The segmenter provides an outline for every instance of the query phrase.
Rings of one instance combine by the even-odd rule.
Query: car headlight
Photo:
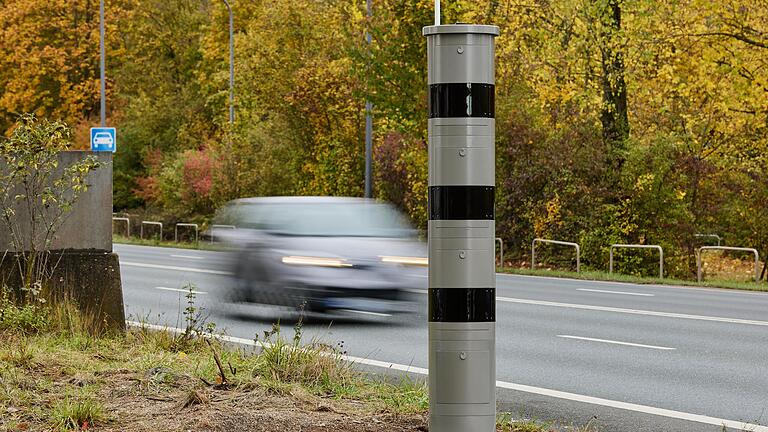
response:
[[[382,262],[387,263],[391,263],[404,265],[417,266],[428,266],[428,258],[424,257],[395,256],[380,256]]]
[[[296,265],[331,267],[341,268],[344,267],[352,267],[352,264],[345,261],[347,260],[336,258],[317,257],[301,256],[284,256],[282,259],[283,264]]]

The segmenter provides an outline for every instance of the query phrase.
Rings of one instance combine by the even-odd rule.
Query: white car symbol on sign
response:
[[[101,133],[96,133],[94,137],[94,144],[99,145],[105,145],[110,146],[113,144],[113,140],[110,134],[106,132],[99,132]]]

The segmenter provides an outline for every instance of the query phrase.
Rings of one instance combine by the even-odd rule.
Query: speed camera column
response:
[[[429,264],[429,368],[430,432],[495,432],[495,259],[494,248],[495,228],[494,213],[495,179],[494,38],[500,33],[497,26],[456,24],[424,27],[423,33],[427,38],[429,103],[429,215],[428,230]]]

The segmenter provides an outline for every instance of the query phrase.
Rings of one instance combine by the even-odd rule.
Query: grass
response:
[[[159,240],[156,235],[150,238],[141,239],[137,237],[128,237],[116,234],[112,236],[114,244],[115,243],[148,246],[187,249],[216,250],[220,247],[220,245],[201,240],[197,242],[183,241],[177,242],[169,240]]]
[[[29,334],[6,329],[0,332],[0,411],[9,415],[0,416],[0,430],[44,429],[75,430],[112,424],[118,429],[134,415],[120,409],[120,405],[130,405],[139,400],[148,405],[153,400],[173,399],[181,407],[204,406],[225,395],[243,397],[258,393],[310,400],[332,412],[351,401],[359,405],[363,414],[387,413],[423,415],[426,409],[427,390],[424,382],[407,380],[395,384],[385,383],[356,371],[330,347],[317,343],[302,345],[299,340],[286,340],[276,331],[265,344],[261,354],[253,355],[240,351],[227,350],[217,343],[195,338],[182,346],[172,342],[177,337],[164,332],[135,329],[122,336],[94,337],[64,332]],[[121,394],[120,400],[109,400],[116,392]],[[216,358],[223,367],[218,368]]]
[[[91,335],[88,320],[72,316],[72,307],[45,308],[25,311],[24,319],[8,321],[0,329],[0,414],[0,431],[44,430],[63,431],[89,429],[131,431],[178,430],[199,430],[217,423],[238,425],[224,428],[234,432],[254,429],[256,423],[247,423],[248,414],[258,415],[258,424],[275,424],[273,431],[309,429],[314,423],[333,424],[337,432],[359,431],[361,421],[374,426],[371,431],[403,431],[426,426],[428,391],[425,380],[404,376],[394,379],[363,373],[345,360],[342,349],[317,340],[303,341],[301,320],[293,327],[293,337],[285,337],[279,324],[256,339],[261,348],[258,353],[230,349],[202,334],[209,328],[204,322],[193,321],[195,328],[182,334],[134,328],[124,334]],[[547,432],[555,430],[548,425],[530,421],[518,421],[502,414],[498,421],[499,432]],[[36,314],[45,314],[46,328],[31,327],[28,322],[37,322]],[[8,305],[0,304],[0,317]]]
[[[123,335],[91,336],[87,328],[87,320],[71,318],[70,313],[44,307],[28,308],[21,314],[7,303],[0,305],[0,316],[14,316],[0,324],[0,414],[0,430],[78,430],[96,427],[113,427],[119,431],[144,418],[152,426],[134,430],[156,430],[157,424],[193,421],[197,416],[176,420],[178,409],[210,410],[199,415],[202,420],[216,415],[222,398],[252,400],[249,406],[261,406],[267,401],[289,407],[297,404],[296,400],[322,407],[328,415],[349,409],[349,404],[354,402],[356,411],[364,416],[373,416],[379,413],[414,414],[419,422],[425,413],[426,388],[423,382],[404,381],[402,385],[383,383],[354,370],[337,349],[316,341],[301,343],[301,324],[296,326],[293,339],[283,338],[277,325],[261,341],[263,348],[259,355],[228,349],[216,342],[200,337],[206,323],[194,321],[198,328],[180,335],[143,329],[134,329]],[[156,413],[156,401],[171,401],[174,409]],[[187,426],[175,428],[169,426],[166,430],[188,430]],[[39,321],[48,323],[43,327],[29,325]],[[307,412],[299,412],[300,418],[308,417]]]
[[[511,413],[502,412],[497,415],[497,432],[550,432],[563,429],[554,426],[549,423],[532,420],[517,420],[512,417]],[[568,426],[564,429],[571,432],[598,432],[598,429],[591,425],[590,421],[586,426]]]
[[[615,273],[611,274],[606,272],[589,270],[578,273],[572,271],[519,268],[505,267],[497,270],[503,273],[536,276],[543,276],[584,280],[608,281],[641,284],[676,285],[680,286],[703,287],[733,289],[756,291],[768,291],[768,284],[764,283],[747,282],[720,280],[714,280],[699,282],[686,280],[652,277],[640,277]]]
[[[57,402],[51,409],[51,413],[53,428],[59,430],[77,430],[88,429],[90,425],[97,425],[106,421],[106,417],[104,407],[98,402],[88,397],[73,398],[67,397],[62,401]]]

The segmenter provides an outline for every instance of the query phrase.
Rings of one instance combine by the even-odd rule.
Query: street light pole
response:
[[[105,13],[104,0],[100,0],[100,117],[101,127],[106,127],[106,106],[105,83]]]
[[[372,198],[372,114],[373,104],[368,100],[366,100],[365,107],[366,114],[365,137],[365,198]],[[372,15],[372,0],[367,0],[367,15],[369,19],[369,26]],[[366,40],[370,48],[372,37],[369,30],[366,34]]]
[[[230,134],[230,140],[234,125],[234,48],[233,25],[233,12],[230,4],[228,0],[223,0],[223,1],[227,8],[229,13],[229,85],[229,112]]]

